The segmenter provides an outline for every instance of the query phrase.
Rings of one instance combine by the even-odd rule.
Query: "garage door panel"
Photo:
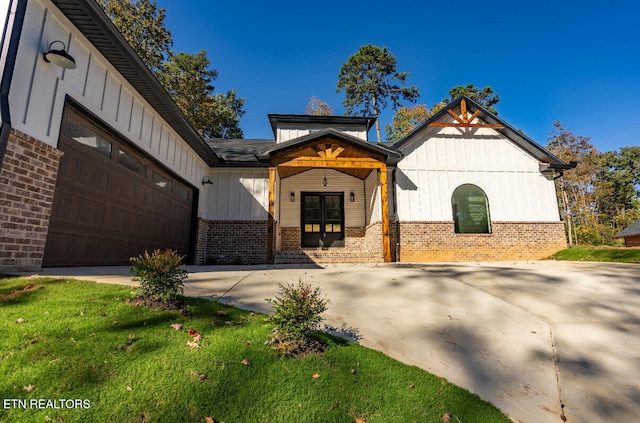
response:
[[[45,251],[43,266],[120,265],[129,265],[129,258],[150,250],[171,248],[184,255],[188,254],[191,241],[191,222],[194,205],[193,189],[169,174],[162,166],[121,140],[106,132],[101,133],[101,139],[112,143],[112,155],[107,155],[66,136],[62,130],[59,147],[64,153],[61,159]],[[119,153],[126,149],[126,157],[143,164],[148,169],[147,178],[118,163]],[[84,118],[71,111],[76,124]],[[87,134],[100,132],[99,128],[93,127]],[[183,187],[177,193],[171,189],[176,186]],[[91,137],[87,136],[82,142],[89,142]],[[185,187],[187,192],[187,202],[184,193]]]

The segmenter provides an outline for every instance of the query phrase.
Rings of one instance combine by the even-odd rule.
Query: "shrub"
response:
[[[183,280],[188,277],[188,273],[185,269],[179,268],[184,256],[180,256],[176,251],[169,249],[162,251],[158,249],[151,254],[146,251],[138,257],[132,257],[130,261],[132,265],[130,272],[133,276],[134,281],[140,282],[139,288],[134,291],[134,295],[165,302],[175,299],[177,295],[182,294],[184,290]]]
[[[322,320],[321,314],[326,310],[327,300],[321,298],[319,287],[313,288],[299,280],[297,285],[280,285],[278,296],[274,299],[267,299],[274,309],[274,314],[268,319],[274,326],[271,338],[266,343],[273,346],[278,351],[285,354],[291,354],[299,350],[303,350],[311,341],[311,336]]]

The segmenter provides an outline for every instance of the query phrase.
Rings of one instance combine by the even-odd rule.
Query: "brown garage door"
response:
[[[59,148],[64,152],[60,165],[46,245],[43,266],[128,265],[130,258],[148,250],[172,248],[184,255],[189,254],[192,215],[194,208],[194,193],[192,188],[172,176],[159,165],[85,117],[80,112],[70,109],[66,114],[61,131]]]

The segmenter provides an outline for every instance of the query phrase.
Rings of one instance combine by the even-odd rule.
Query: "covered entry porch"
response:
[[[268,249],[267,254],[269,262],[279,263],[328,262],[390,262],[391,258],[387,165],[395,163],[399,157],[398,153],[331,129],[326,129],[279,145],[262,153],[263,158],[269,160]]]

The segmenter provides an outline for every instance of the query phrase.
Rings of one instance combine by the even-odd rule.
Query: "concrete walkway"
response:
[[[263,312],[271,311],[265,299],[277,295],[278,283],[295,283],[300,279],[320,287],[329,302],[324,321],[336,331],[408,364],[419,366],[475,393],[499,407],[515,421],[536,423],[555,422],[634,422],[640,420],[640,265],[555,262],[528,262],[524,263],[465,263],[298,266],[191,266],[185,294],[213,299],[243,308]],[[45,268],[40,275],[68,276],[110,283],[131,284],[127,267],[101,267],[97,268]]]

